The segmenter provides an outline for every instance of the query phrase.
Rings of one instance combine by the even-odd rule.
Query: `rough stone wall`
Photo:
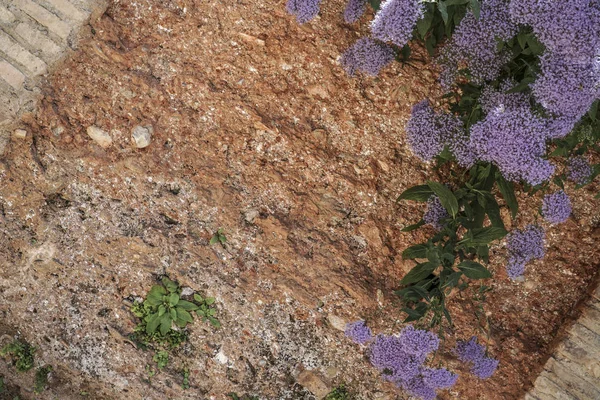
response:
[[[96,18],[104,12],[108,2],[104,0],[0,0],[0,155],[2,154],[11,134],[22,135],[21,131],[14,132],[15,128],[14,123],[21,114],[33,111],[40,94],[40,85],[43,77],[51,71],[54,65],[72,50],[76,48],[80,33],[85,34],[85,27],[89,18]]]

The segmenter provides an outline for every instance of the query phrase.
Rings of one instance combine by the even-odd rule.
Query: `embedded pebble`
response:
[[[13,132],[13,138],[20,139],[25,139],[27,135],[27,131],[23,129],[18,129]]]
[[[132,132],[132,138],[137,148],[144,148],[150,145],[151,140],[153,131],[153,128],[150,126],[144,127],[140,126],[136,126]]]
[[[327,318],[332,327],[341,331],[345,331],[346,325],[346,324],[345,320],[340,317],[336,316],[332,314],[329,314]]]
[[[112,143],[112,138],[109,133],[93,125],[87,128],[87,133],[89,137],[93,140],[100,146],[104,148],[109,147]]]

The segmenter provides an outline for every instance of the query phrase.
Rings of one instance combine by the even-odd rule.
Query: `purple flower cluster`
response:
[[[495,359],[485,356],[485,347],[477,343],[477,339],[474,335],[469,341],[458,341],[458,342],[454,351],[460,360],[464,362],[472,363],[471,372],[481,379],[487,379],[496,371],[499,361]]]
[[[360,71],[376,77],[380,70],[394,60],[395,55],[393,49],[387,45],[376,41],[370,38],[362,37],[356,43],[346,50],[342,56],[340,62],[342,66],[349,75],[353,76]]]
[[[320,4],[321,0],[288,0],[286,6],[287,11],[291,14],[295,15],[298,23],[303,24],[311,20],[318,15],[320,8]]]
[[[478,20],[471,11],[461,21],[448,44],[443,49],[438,62],[442,67],[441,82],[443,87],[450,87],[454,82],[460,69],[466,67],[469,71],[472,81],[479,84],[487,80],[491,80],[497,77],[503,65],[510,60],[511,55],[505,51],[497,51],[497,39],[507,40],[514,36],[518,30],[517,24],[512,21],[508,13],[507,0],[487,0],[481,4],[480,18]]]
[[[563,0],[559,1],[549,0],[511,0],[509,6],[510,15],[515,22],[531,26],[538,39],[551,51],[560,53],[566,56],[578,56],[582,54],[593,54],[600,45],[600,6],[597,0]]]
[[[471,144],[478,159],[496,164],[507,179],[517,181],[522,179],[532,185],[537,185],[549,179],[555,171],[555,167],[545,159],[547,134],[545,129],[547,125],[546,121],[536,116],[528,108],[498,108],[488,113],[485,119],[477,123],[471,127]]]
[[[514,93],[508,93],[508,91],[516,85],[516,82],[512,80],[504,80],[499,86],[497,90],[489,85],[485,85],[482,90],[479,100],[482,110],[486,113],[490,113],[496,111],[511,110],[530,109],[530,99],[528,95],[520,92]]]
[[[365,321],[358,321],[347,324],[345,330],[345,335],[356,343],[361,344],[365,344],[373,340],[371,329],[366,325]]]
[[[451,148],[456,148],[460,157],[458,162],[469,164],[469,157],[470,155],[468,146],[463,146],[467,139],[462,122],[454,115],[444,112],[436,112],[432,107],[428,100],[424,100],[413,106],[410,118],[406,125],[407,139],[409,145],[415,154],[424,161],[429,161],[441,152],[446,144],[449,144]]]
[[[381,5],[380,9],[376,14],[374,19],[371,24],[371,31],[374,37],[385,42],[391,42],[401,48],[410,40],[414,28],[417,22],[424,15],[424,3],[418,0],[385,0]]]
[[[534,225],[529,225],[523,230],[517,229],[509,234],[507,238],[507,246],[509,254],[509,260],[506,269],[508,275],[512,280],[522,276],[524,272],[525,264],[534,258],[538,259],[543,257],[545,253],[544,246],[545,232],[540,226]]]
[[[559,116],[572,117],[576,122],[584,115],[591,106],[595,99],[600,97],[600,70],[595,71],[592,62],[594,57],[578,62],[571,57],[566,57],[562,53],[544,53],[540,58],[541,73],[530,86],[533,94],[537,101],[547,110]]]
[[[344,18],[345,22],[349,23],[353,23],[359,20],[366,10],[367,0],[349,0],[344,11]]]
[[[592,174],[592,169],[590,165],[585,158],[581,157],[574,157],[569,160],[568,165],[568,170],[567,174],[569,179],[580,185],[586,184],[589,180]]]
[[[595,99],[600,97],[600,71],[598,58],[600,49],[600,3],[596,0],[510,0],[509,13],[515,22],[530,25],[537,37],[546,47],[546,53],[541,56],[540,61],[541,73],[534,83],[530,85],[536,100],[549,111],[559,116],[571,117],[574,123],[586,113]]]
[[[558,224],[566,221],[569,217],[572,210],[570,200],[566,193],[561,190],[558,192],[544,196],[542,204],[542,214],[547,221],[553,224]]]
[[[449,388],[455,384],[458,376],[443,368],[434,369],[426,367],[423,364],[429,353],[438,349],[440,339],[432,332],[416,329],[412,326],[408,326],[401,331],[399,336],[378,335],[370,347],[370,362],[382,372],[383,378],[394,383],[399,387],[411,394],[425,400],[435,400],[437,389]]]
[[[443,206],[437,196],[433,195],[428,199],[427,204],[427,208],[423,216],[423,219],[425,223],[433,226],[438,231],[442,229],[444,225],[442,221],[450,216],[447,211]]]

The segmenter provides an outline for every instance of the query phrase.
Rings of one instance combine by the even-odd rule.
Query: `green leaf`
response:
[[[410,188],[404,191],[397,199],[397,201],[404,200],[412,200],[422,202],[426,202],[434,193],[428,185],[419,185]]]
[[[218,234],[214,234],[211,239],[210,238],[209,244],[212,245],[219,242],[219,236]]]
[[[375,12],[377,12],[380,8],[381,0],[369,0],[369,3],[372,7]]]
[[[160,323],[162,316],[159,316],[158,313],[154,313],[156,314],[151,314],[148,321],[146,325],[146,333],[150,335],[151,335],[155,332],[157,328]]]
[[[596,100],[592,105],[588,112],[589,117],[594,121],[596,120],[596,118],[600,104],[600,100]]]
[[[462,276],[462,272],[458,271],[459,272],[453,272],[447,276],[443,285],[442,284],[442,288],[444,288],[448,287],[453,288],[457,286],[461,276]]]
[[[158,315],[161,316],[166,313],[166,308],[162,303],[158,308]]]
[[[471,279],[484,279],[489,278],[492,276],[488,269],[479,263],[469,260],[465,260],[458,265],[459,270],[463,272],[465,276]]]
[[[437,182],[429,181],[427,183],[429,187],[439,198],[441,203],[448,212],[454,219],[459,209],[457,200],[452,191],[445,186]]]
[[[215,301],[216,301],[214,297],[207,297],[205,300],[205,304],[209,305],[209,306],[215,303]]]
[[[216,328],[220,328],[221,326],[220,322],[215,318],[211,316],[208,316],[208,319],[211,324]]]
[[[169,311],[170,318],[173,320],[176,320],[177,318],[177,312],[175,308],[171,308]]]
[[[204,300],[201,295],[200,295],[196,293],[193,296],[195,301],[199,303],[203,303],[204,301]]]
[[[493,227],[477,228],[471,230],[472,236],[469,241],[469,246],[473,246],[486,245],[495,240],[503,238],[508,232],[504,229],[499,227],[495,227],[491,226]]]
[[[498,187],[503,197],[511,211],[511,215],[514,220],[518,212],[518,203],[514,191],[514,187],[513,183],[508,181],[502,177],[498,171],[496,178],[497,178]]]
[[[154,285],[149,292],[146,301],[149,305],[153,306],[157,306],[163,302],[163,296],[166,295],[166,291],[164,287],[159,285]]]
[[[395,292],[396,296],[397,295],[405,302],[410,302],[410,301],[414,302],[418,301],[422,299],[429,299],[429,293],[425,289],[420,286],[413,285]]]
[[[480,1],[478,0],[470,0],[470,2],[471,8],[476,19],[479,19],[480,17]]]
[[[418,282],[428,277],[437,267],[437,265],[428,262],[424,263],[418,264],[405,275],[400,282],[400,285],[406,285]]]
[[[486,196],[486,204],[485,209],[491,222],[492,226],[499,227],[505,230],[505,226],[500,215],[500,211],[499,206],[493,195],[490,194]]]
[[[415,224],[410,225],[405,227],[402,229],[401,228],[401,232],[409,232],[417,229],[425,224],[424,220],[421,219],[420,221]]]
[[[184,300],[179,300],[179,301],[177,304],[177,308],[181,308],[188,311],[193,311],[198,309],[198,306],[195,304],[191,302]]]
[[[201,317],[206,317],[206,315],[205,311],[201,310],[196,310],[196,314]]]
[[[184,321],[189,323],[193,321],[193,319],[189,312],[182,308],[177,307],[177,318]]]
[[[408,317],[403,321],[405,322],[409,322],[416,321],[420,319],[425,316],[429,308],[427,304],[423,302],[419,302],[419,303],[415,305],[414,309],[413,309],[406,307],[407,308],[403,308],[400,310],[408,314]]]
[[[178,294],[176,293],[171,293],[168,298],[169,303],[172,307],[176,306],[179,301],[180,298]]]
[[[442,1],[440,1],[436,4],[438,4],[438,9],[442,17],[444,24],[447,25],[449,17],[448,13],[447,8],[446,2]]]
[[[425,244],[418,244],[409,247],[402,252],[402,258],[405,259],[426,258],[427,256],[427,252],[428,246]]]
[[[422,39],[424,38],[431,26],[434,17],[433,13],[429,12],[427,12],[422,19],[418,20],[417,23],[417,30]]]
[[[173,293],[179,290],[179,285],[175,282],[166,277],[164,277],[163,276],[162,281],[163,284],[170,293]]]
[[[167,332],[171,329],[172,321],[173,321],[170,314],[164,314],[160,319],[160,332],[162,336],[166,335]]]

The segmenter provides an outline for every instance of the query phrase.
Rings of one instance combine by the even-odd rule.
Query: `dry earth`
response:
[[[47,82],[39,112],[23,117],[28,139],[13,141],[0,165],[0,280],[3,344],[17,334],[38,347],[38,362],[54,366],[49,389],[37,396],[31,392],[33,373],[18,375],[3,362],[0,372],[23,399],[223,399],[228,392],[256,394],[265,399],[312,399],[320,384],[328,389],[344,381],[360,399],[390,399],[406,397],[379,379],[359,348],[346,340],[339,329],[344,322],[366,317],[376,332],[397,333],[403,319],[392,291],[412,265],[399,257],[402,249],[425,238],[429,230],[401,234],[401,228],[418,220],[422,205],[394,202],[400,192],[437,174],[412,156],[406,146],[403,126],[415,100],[438,96],[433,73],[418,63],[388,67],[381,77],[349,79],[337,63],[337,56],[366,30],[367,16],[359,27],[342,24],[340,1],[326,1],[320,17],[302,27],[285,13],[284,2],[248,1],[139,0],[115,2],[93,27],[92,36]],[[500,244],[493,251],[495,279],[485,307],[489,324],[476,320],[470,292],[454,297],[451,307],[457,323],[435,361],[462,373],[456,388],[439,394],[441,399],[517,399],[531,385],[553,345],[558,331],[594,280],[598,267],[599,205],[597,183],[575,193],[573,218],[559,227],[548,227],[548,257],[529,265],[525,282],[510,282],[503,271],[504,251]],[[166,369],[149,380],[146,367],[153,364],[151,353],[135,349],[126,337],[137,323],[128,306],[133,298],[144,295],[162,274],[216,298],[223,329],[216,330],[196,320],[191,329],[190,343],[174,355]],[[449,352],[455,342],[488,329],[490,353],[501,360],[498,372],[488,381],[477,381]],[[132,145],[131,133],[136,125],[153,127],[151,145],[141,150]],[[532,222],[539,200],[520,195],[524,207],[513,227]],[[111,142],[101,147],[85,133],[92,124],[110,134]],[[209,245],[210,237],[222,227],[228,240],[225,246]],[[182,367],[191,369],[191,389],[182,390]]]

